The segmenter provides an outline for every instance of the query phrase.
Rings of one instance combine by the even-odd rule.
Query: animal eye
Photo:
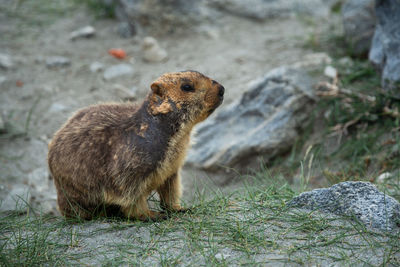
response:
[[[194,91],[194,87],[193,87],[189,84],[184,84],[181,86],[181,90],[188,92],[192,92]]]

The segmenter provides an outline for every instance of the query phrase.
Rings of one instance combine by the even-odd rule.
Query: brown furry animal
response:
[[[215,81],[195,71],[180,72],[164,74],[151,84],[151,91],[144,102],[140,105],[115,103],[94,105],[77,111],[56,133],[49,146],[48,160],[49,168],[57,189],[59,210],[65,217],[78,217],[89,220],[109,207],[117,207],[126,217],[144,220],[155,220],[165,218],[165,214],[149,210],[147,200],[150,193],[155,189],[160,196],[161,207],[169,211],[182,211],[180,200],[182,190],[179,172],[184,160],[193,126],[207,118],[223,101],[224,87]]]

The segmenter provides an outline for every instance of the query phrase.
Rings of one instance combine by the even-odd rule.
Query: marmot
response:
[[[167,211],[183,211],[179,201],[182,193],[179,171],[183,164],[193,126],[206,119],[222,102],[225,88],[217,82],[196,71],[185,71],[164,74],[151,84],[151,91],[141,105],[130,103],[109,103],[93,105],[77,111],[55,134],[49,145],[48,159],[49,169],[57,190],[59,211],[66,217],[78,217],[89,220],[102,213],[98,211],[106,207],[118,207],[124,216],[141,220],[150,220],[165,219],[165,213],[152,211],[148,208],[147,199],[153,190],[157,191],[160,197],[160,206]]]

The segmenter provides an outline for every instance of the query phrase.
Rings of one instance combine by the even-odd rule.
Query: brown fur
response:
[[[117,208],[127,217],[145,220],[154,220],[164,216],[160,213],[148,210],[147,198],[155,189],[160,196],[161,206],[170,211],[181,211],[180,199],[182,192],[179,171],[183,164],[190,137],[190,132],[195,124],[204,120],[221,104],[224,87],[196,71],[182,72],[164,74],[150,85],[152,90],[141,105],[115,103],[94,105],[77,111],[56,133],[49,146],[48,160],[49,168],[57,189],[59,210],[65,217],[77,217],[89,219],[110,207]],[[192,85],[193,91],[184,91],[182,85]]]

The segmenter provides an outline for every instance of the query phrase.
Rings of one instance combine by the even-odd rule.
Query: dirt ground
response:
[[[6,133],[0,136],[0,200],[17,184],[29,183],[28,176],[37,169],[45,182],[47,145],[53,134],[74,111],[84,106],[106,101],[123,101],[127,91],[134,96],[137,101],[141,101],[148,92],[150,83],[162,73],[190,69],[199,71],[222,83],[226,89],[225,105],[238,97],[247,87],[248,83],[276,67],[284,65],[291,65],[302,60],[314,52],[304,47],[309,36],[326,21],[319,18],[317,24],[308,22],[317,18],[294,17],[283,19],[276,18],[263,22],[259,22],[237,17],[220,17],[216,23],[203,25],[187,32],[164,36],[154,36],[169,55],[165,62],[147,63],[142,60],[142,41],[145,36],[136,36],[128,39],[120,37],[116,30],[118,21],[114,20],[95,18],[83,5],[63,14],[51,14],[35,10],[27,11],[21,9],[20,17],[14,15],[19,12],[9,7],[9,1],[1,0],[0,9],[0,53],[7,54],[12,58],[14,65],[11,69],[0,69],[0,76],[5,77],[5,81],[0,84],[0,110],[6,125]],[[94,62],[101,62],[105,68],[122,63],[131,64],[134,70],[133,74],[109,80],[103,79],[103,71],[91,72],[90,65]],[[96,30],[95,36],[71,41],[69,38],[70,32],[91,24]],[[70,59],[71,65],[63,67],[48,68],[45,62],[47,57],[62,56]],[[110,48],[123,48],[127,54],[127,59],[119,60],[106,53]],[[192,191],[193,177],[189,177],[186,183],[186,192]]]

